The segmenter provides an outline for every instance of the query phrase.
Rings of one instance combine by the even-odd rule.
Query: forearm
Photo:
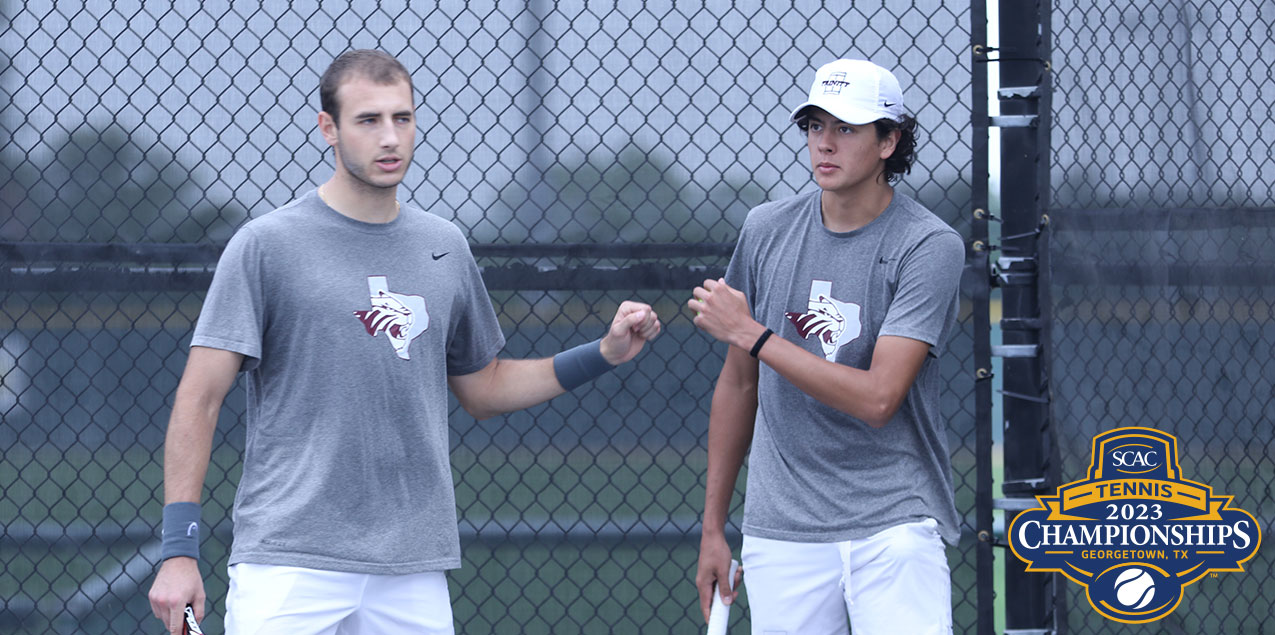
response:
[[[863,421],[875,427],[884,426],[898,406],[892,392],[878,382],[872,371],[867,371],[827,361],[780,337],[770,337],[760,352],[758,358],[803,392],[822,403]]]
[[[905,398],[929,353],[930,345],[922,341],[898,336],[880,336],[875,343],[868,371],[832,362],[774,334],[762,340],[768,329],[754,319],[743,294],[720,280],[705,280],[704,286],[695,289],[687,307],[699,312],[693,322],[717,339],[748,355],[752,353],[804,393],[827,405],[876,427],[884,426],[893,416]]]
[[[757,403],[757,387],[754,363],[752,376],[738,374],[730,369],[734,361],[748,364],[749,360],[731,359],[732,356],[746,356],[747,354],[737,349],[730,349],[727,362],[713,395],[709,421],[708,442],[708,459],[702,532],[712,535],[723,532],[739,472],[753,437]],[[749,366],[736,367],[748,372]]]
[[[565,390],[555,375],[552,358],[537,359],[497,359],[487,368],[482,371],[477,384],[469,385],[463,390],[458,390],[453,377],[453,388],[466,411],[479,420],[533,406],[563,394]]]
[[[694,290],[690,308],[699,312],[694,320],[695,324],[717,339],[730,345],[731,354],[738,353],[754,363],[750,356],[757,357],[806,394],[841,411],[866,420],[876,420],[865,397],[871,397],[871,390],[863,371],[829,362],[787,341],[753,318],[743,295],[720,280],[706,280],[704,286]],[[730,355],[722,374],[731,366]]]
[[[827,405],[878,428],[886,425],[903,402],[929,351],[929,345],[921,341],[895,336],[884,336],[878,339],[868,371],[832,362],[776,335],[770,335],[758,351],[757,357],[805,394]],[[741,351],[753,351],[766,328],[751,319],[723,338]]]
[[[654,311],[646,304],[626,300],[619,307],[607,333],[601,340],[580,345],[550,358],[530,360],[496,359],[480,370],[469,374],[449,376],[449,386],[465,410],[476,418],[482,419],[536,405],[584,384],[630,360],[650,341],[660,334],[661,325]]]
[[[183,502],[200,502],[210,456],[212,440],[220,404],[192,403],[193,397],[187,397],[179,390],[166,434],[164,450],[164,503]]]
[[[160,556],[163,562],[148,596],[154,615],[163,621],[170,632],[182,632],[179,623],[181,613],[188,604],[194,608],[196,619],[203,619],[205,594],[197,560],[199,548],[198,516],[203,484],[209,463],[212,439],[221,405],[243,363],[243,355],[232,352],[193,345],[176,394],[166,434],[164,454],[164,525]]]
[[[199,503],[210,457],[212,439],[221,406],[242,364],[243,356],[236,353],[196,346],[192,348],[174,399],[174,403],[166,434],[164,453],[164,503],[185,502]]]

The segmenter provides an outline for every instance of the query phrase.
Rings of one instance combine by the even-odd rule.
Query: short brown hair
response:
[[[379,84],[387,85],[402,81],[406,81],[411,89],[411,77],[406,68],[393,56],[378,50],[360,49],[345,52],[336,58],[321,76],[319,87],[321,111],[328,113],[339,126],[339,103],[337,96],[337,91],[341,84],[352,74],[357,74]]]

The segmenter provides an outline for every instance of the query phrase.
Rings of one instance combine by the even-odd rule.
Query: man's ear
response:
[[[879,156],[883,160],[888,159],[894,152],[901,137],[901,131],[897,129],[892,129],[885,138],[880,140],[879,146],[881,151]]]
[[[318,114],[318,127],[326,142],[331,146],[336,147],[338,140],[338,130],[336,122],[330,114],[321,110]]]

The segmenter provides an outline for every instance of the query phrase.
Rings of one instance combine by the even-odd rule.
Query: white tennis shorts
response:
[[[801,543],[744,536],[741,556],[753,635],[846,635],[852,625],[854,635],[947,635],[952,633],[950,571],[935,519],[929,519],[890,528],[864,539],[832,543]]]
[[[230,585],[227,599],[225,629],[226,635],[291,634],[337,635],[369,635],[387,633],[424,633],[434,635],[454,635],[453,621],[446,578],[443,571],[404,575],[376,575],[328,571],[285,566],[239,563],[229,567]]]

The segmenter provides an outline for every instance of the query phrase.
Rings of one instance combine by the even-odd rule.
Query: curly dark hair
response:
[[[362,49],[347,51],[335,59],[325,71],[320,80],[319,88],[321,109],[330,115],[339,127],[339,114],[340,106],[336,91],[349,75],[359,74],[378,84],[387,85],[406,80],[410,90],[412,83],[410,74],[396,58],[382,51]]]
[[[903,174],[909,173],[916,156],[917,132],[917,120],[910,115],[903,115],[902,121],[885,118],[876,120],[874,124],[879,140],[885,138],[894,130],[899,130],[901,134],[894,151],[885,161],[884,175],[887,183],[897,182]]]

